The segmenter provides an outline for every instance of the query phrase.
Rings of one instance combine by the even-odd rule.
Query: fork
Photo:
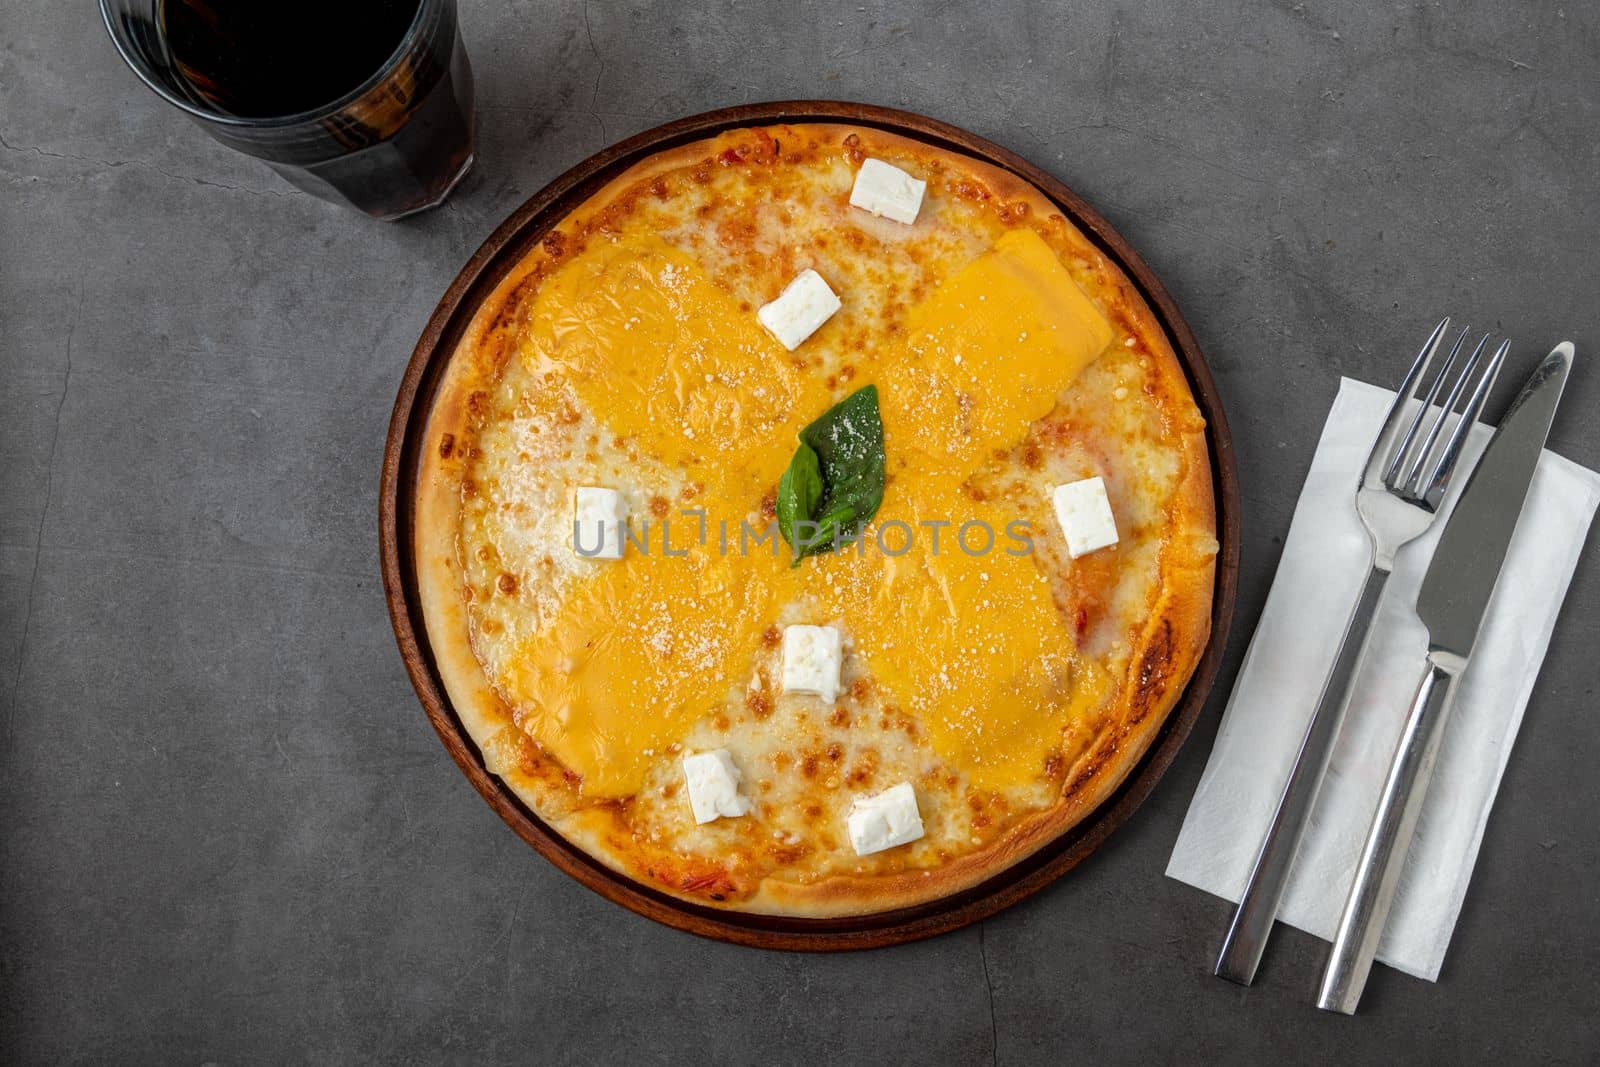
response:
[[[1502,341],[1485,363],[1484,355],[1490,336],[1487,332],[1458,369],[1471,328],[1464,326],[1414,412],[1415,394],[1429,371],[1451,324],[1448,316],[1435,327],[1408,370],[1369,455],[1356,494],[1355,507],[1369,538],[1369,571],[1345,626],[1341,643],[1274,816],[1256,858],[1216,964],[1216,975],[1246,986],[1252,982],[1274,922],[1292,866],[1325,774],[1366,646],[1367,635],[1400,547],[1420,536],[1433,521],[1457,469],[1465,441],[1484,404],[1509,349],[1509,340]],[[1450,434],[1441,436],[1463,394],[1468,398]],[[1444,400],[1434,408],[1448,382]]]

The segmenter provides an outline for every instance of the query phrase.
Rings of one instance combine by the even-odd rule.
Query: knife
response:
[[[1514,400],[1468,480],[1442,532],[1419,592],[1415,610],[1429,632],[1428,663],[1411,705],[1339,923],[1316,1003],[1321,1009],[1353,1015],[1374,960],[1435,763],[1459,677],[1466,668],[1571,367],[1574,345],[1563,341],[1540,363]]]

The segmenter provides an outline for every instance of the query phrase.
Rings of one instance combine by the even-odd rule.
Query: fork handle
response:
[[[1292,867],[1320,789],[1367,643],[1367,637],[1390,572],[1374,563],[1350,612],[1333,667],[1326,681],[1273,818],[1259,850],[1222,947],[1214,974],[1244,986],[1252,983],[1279,908]]]
[[[1435,649],[1429,653],[1428,668],[1415,695],[1349,891],[1322,980],[1317,1006],[1325,1010],[1353,1015],[1363,991],[1398,888],[1399,880],[1437,759],[1458,678],[1466,663],[1462,658]]]

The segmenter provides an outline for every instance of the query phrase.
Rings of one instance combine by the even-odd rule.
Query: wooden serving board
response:
[[[479,792],[518,835],[559,868],[613,902],[673,927],[720,940],[764,948],[823,951],[878,947],[931,936],[970,924],[1036,892],[1090,855],[1146,798],[1184,743],[1213,685],[1234,609],[1240,540],[1240,507],[1236,467],[1228,425],[1213,378],[1189,328],[1159,281],[1127,241],[1078,195],[1055,178],[1014,154],[962,129],[913,113],[870,105],[828,101],[786,101],[727,108],[670,122],[611,146],[567,171],[517,209],[474,254],[445,292],[414,349],[397,397],[384,454],[379,515],[382,570],[389,611],[403,660],[426,713],[450,755]],[[1178,355],[1208,426],[1219,544],[1210,642],[1189,684],[1141,762],[1112,796],[1091,816],[1033,855],[967,891],[916,907],[860,917],[797,919],[729,912],[689,904],[633,881],[594,860],[548,827],[487,768],[450,704],[430,650],[416,589],[412,546],[413,498],[419,446],[443,370],[471,317],[501,279],[545,233],[613,177],[656,152],[738,127],[803,122],[843,122],[885,129],[983,160],[1023,177],[1050,198],[1139,287]]]

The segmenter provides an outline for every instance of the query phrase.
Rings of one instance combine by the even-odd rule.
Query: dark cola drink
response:
[[[394,218],[438,204],[473,163],[474,121],[472,75],[457,26],[455,0],[157,0],[145,7],[128,1],[106,4],[108,26],[124,55],[150,86],[183,109],[221,141],[270,163],[293,184],[319,197],[346,203],[379,218]]]

